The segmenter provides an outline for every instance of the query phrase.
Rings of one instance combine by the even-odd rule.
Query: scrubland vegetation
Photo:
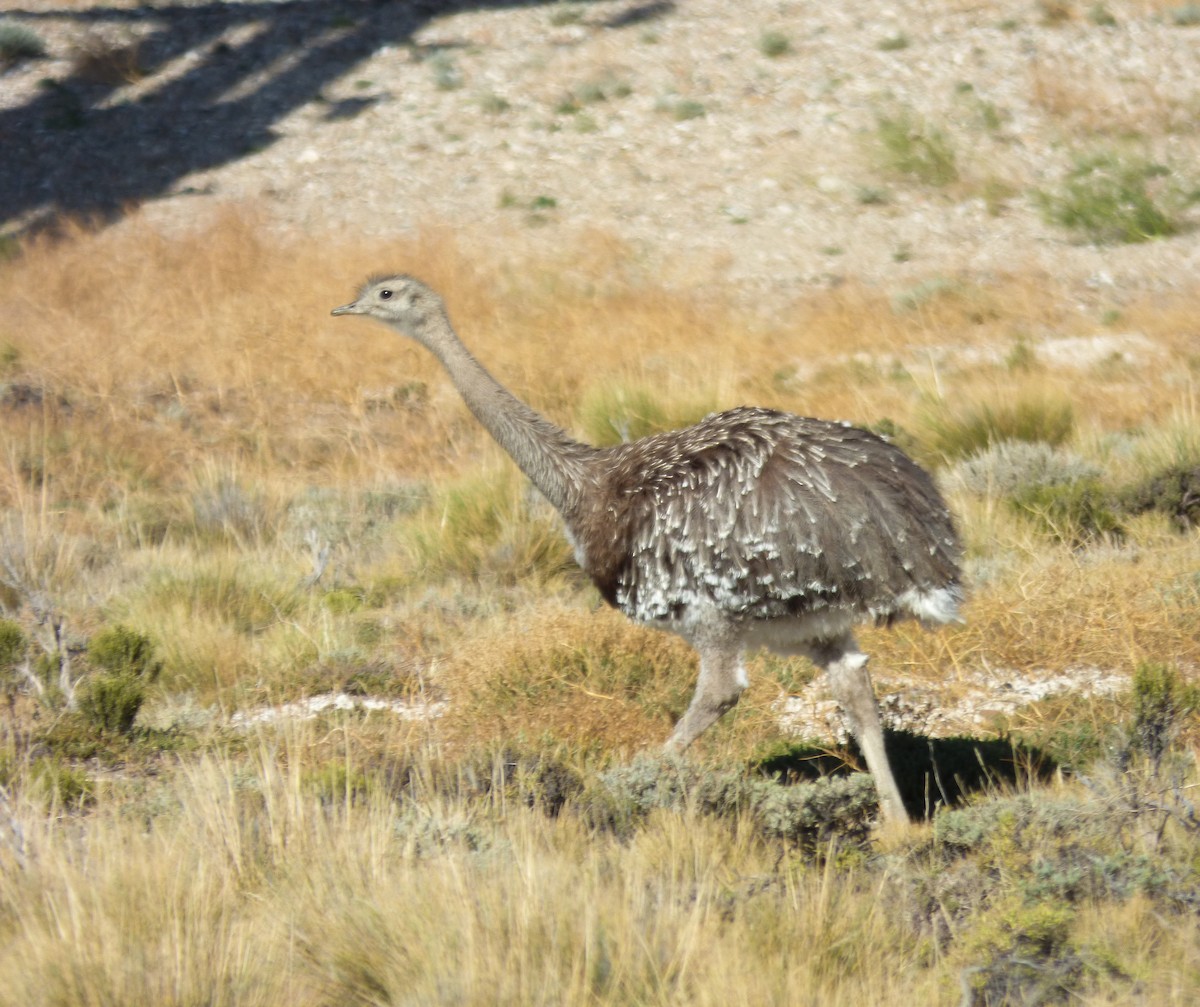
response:
[[[0,671],[7,710],[0,742],[0,989],[17,1004],[898,1004],[1190,1004],[1200,986],[1194,684],[1200,653],[1200,288],[1124,301],[1019,273],[982,285],[936,275],[903,292],[839,286],[761,320],[712,285],[679,294],[640,274],[619,244],[597,235],[547,260],[505,260],[433,228],[403,243],[281,240],[241,207],[189,236],[167,238],[134,219],[104,233],[30,242],[0,266],[0,508]],[[954,743],[896,734],[897,750],[935,754],[896,768],[929,820],[899,835],[873,832],[874,796],[852,750],[780,732],[777,703],[813,674],[805,664],[755,657],[750,691],[683,765],[650,757],[691,694],[694,658],[681,642],[626,624],[583,581],[549,511],[480,429],[427,354],[377,327],[328,318],[370,271],[414,271],[443,292],[463,338],[510,388],[582,437],[611,443],[744,402],[851,420],[887,433],[939,474],[965,535],[972,595],[962,627],[863,631],[880,693],[901,680],[950,696],[969,669],[1094,667],[1129,677],[1122,697],[1047,700]],[[442,711],[408,720],[389,709],[329,709],[313,718],[254,718],[264,708],[334,692]],[[956,807],[938,805],[969,777]]]

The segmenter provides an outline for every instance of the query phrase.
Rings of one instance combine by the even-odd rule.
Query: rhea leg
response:
[[[681,753],[702,733],[737,703],[748,683],[739,648],[731,644],[721,643],[698,647],[700,658],[700,669],[695,691],[688,708],[677,724],[664,749],[668,753]]]
[[[848,635],[835,640],[809,646],[804,650],[813,662],[825,670],[832,693],[842,708],[874,779],[884,817],[895,822],[906,821],[908,817],[886,754],[877,703],[867,666],[868,656],[860,651],[853,637]]]

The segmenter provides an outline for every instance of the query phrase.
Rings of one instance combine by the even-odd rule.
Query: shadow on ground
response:
[[[928,819],[940,807],[957,805],[973,794],[1049,780],[1058,768],[1054,758],[1036,747],[1012,740],[962,737],[934,738],[905,731],[885,731],[885,743],[893,772],[910,816]],[[844,754],[827,749],[795,744],[756,763],[755,770],[786,782],[802,782],[824,776],[855,771],[864,764],[856,747],[850,745]]]
[[[36,29],[40,21],[76,21],[96,43],[73,54],[67,75],[43,78],[35,95],[22,105],[0,111],[0,229],[12,231],[51,230],[64,219],[77,218],[103,225],[144,200],[188,194],[177,187],[192,172],[216,168],[268,147],[276,140],[275,126],[298,107],[322,99],[322,90],[385,46],[413,45],[413,35],[431,19],[462,11],[536,6],[548,0],[299,0],[278,3],[268,0],[122,8],[101,5],[75,11],[5,10],[5,17]],[[617,28],[634,19],[662,16],[674,7],[660,0],[630,7],[605,18],[599,10],[588,19],[595,28]],[[371,98],[330,102],[326,119],[351,118],[373,103]],[[114,33],[131,41],[112,43]]]

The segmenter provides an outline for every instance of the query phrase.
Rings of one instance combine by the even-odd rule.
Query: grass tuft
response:
[[[791,41],[787,34],[777,29],[771,29],[763,32],[758,41],[759,51],[768,58],[777,58],[789,54],[792,50]]]
[[[41,38],[34,30],[23,24],[5,19],[0,21],[0,64],[14,64],[27,60],[42,58],[46,53],[45,45]]]
[[[1081,546],[1092,542],[1117,539],[1124,535],[1125,528],[1110,491],[1098,479],[1080,479],[1065,483],[1028,486],[1016,492],[1010,500],[1015,512],[1033,520],[1038,527],[1056,541],[1073,546]]]
[[[1044,443],[1052,448],[1063,444],[1072,436],[1075,427],[1074,410],[1069,402],[1041,397],[1030,397],[1007,403],[971,405],[956,411],[943,407],[928,412],[925,417],[923,438],[937,455],[946,460],[962,459],[977,455],[1004,442]]]
[[[1135,243],[1173,235],[1180,231],[1182,223],[1151,184],[1170,173],[1164,166],[1136,158],[1109,152],[1077,156],[1073,166],[1064,177],[1059,190],[1036,192],[1036,200],[1047,222],[1076,232],[1086,240],[1099,244]]]
[[[912,178],[924,184],[941,187],[957,181],[959,177],[956,154],[947,135],[936,127],[931,125],[909,108],[901,108],[895,112],[877,116],[875,138],[884,166],[891,172]]]
[[[642,385],[606,384],[593,387],[586,392],[576,411],[577,422],[589,443],[605,446],[633,441],[652,434],[689,426],[715,410],[712,401],[675,401]]]
[[[435,582],[452,578],[495,584],[517,584],[530,579],[543,580],[563,571],[572,561],[557,516],[510,464],[439,488],[421,513],[403,523],[399,530],[402,547],[408,552],[410,578]]]

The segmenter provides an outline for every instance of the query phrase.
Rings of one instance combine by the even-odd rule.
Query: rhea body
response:
[[[680,753],[736,703],[748,683],[742,656],[759,647],[808,658],[824,670],[876,783],[884,816],[899,820],[907,815],[887,758],[874,691],[853,631],[857,624],[915,618],[932,624],[956,621],[961,597],[958,541],[949,512],[929,476],[891,443],[859,427],[762,408],[743,407],[710,415],[695,425],[604,449],[581,443],[510,394],[473,356],[454,332],[440,296],[417,279],[400,275],[371,278],[352,303],[333,309],[333,315],[359,314],[381,320],[424,345],[439,359],[471,411],[561,515],[578,562],[607,602],[639,623],[678,633],[699,653],[700,669],[693,698],[665,746]]]

